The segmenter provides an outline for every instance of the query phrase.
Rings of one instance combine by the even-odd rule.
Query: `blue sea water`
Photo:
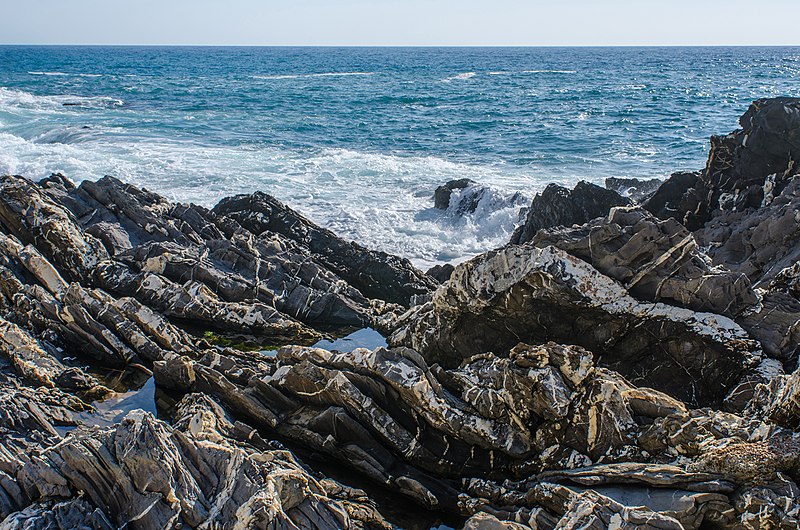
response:
[[[0,173],[16,173],[37,179],[59,170],[78,182],[110,174],[178,200],[211,206],[223,196],[257,190],[268,192],[342,235],[372,247],[407,256],[420,265],[460,260],[503,243],[518,220],[518,203],[508,199],[519,190],[529,199],[551,181],[571,186],[582,178],[600,184],[605,177],[663,177],[676,170],[702,168],[710,134],[730,132],[752,99],[781,95],[800,96],[800,48],[285,48],[35,47],[1,46],[0,51]],[[433,210],[431,194],[443,181],[466,176],[493,188],[482,207],[465,219]]]

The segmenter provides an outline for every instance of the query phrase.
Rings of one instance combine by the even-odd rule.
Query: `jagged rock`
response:
[[[777,196],[800,168],[796,165],[800,157],[800,98],[773,98],[756,100],[742,116],[739,121],[742,128],[725,136],[712,136],[709,156],[703,179],[706,188],[712,191],[709,201],[711,209],[736,210],[759,207],[764,202],[768,203],[771,195]]]
[[[265,232],[275,232],[308,249],[312,257],[321,263],[368,297],[408,306],[414,303],[416,298],[428,294],[435,286],[435,282],[413,266],[408,260],[382,252],[369,250],[356,243],[343,240],[328,230],[319,227],[303,216],[268,195],[259,192],[249,195],[242,195],[224,199],[213,209],[213,213],[233,219],[257,236],[263,237]]]
[[[800,261],[800,177],[785,185],[781,193],[774,198],[770,204],[753,211],[724,211],[709,221],[703,230],[697,232],[698,241],[705,247],[715,263],[723,264],[732,270],[742,272],[748,276],[756,287],[766,286],[783,270]]]
[[[700,172],[678,172],[673,174],[644,202],[643,207],[661,219],[673,218],[677,220],[690,230],[694,231],[701,228],[707,216],[707,206],[701,189],[699,189]]]
[[[639,300],[664,302],[699,311],[711,312],[734,318],[753,338],[757,339],[769,355],[785,360],[794,360],[798,355],[797,347],[800,336],[800,306],[788,296],[777,293],[757,294],[744,273],[728,271],[725,267],[713,265],[710,259],[700,248],[693,234],[672,218],[661,221],[639,208],[620,208],[613,208],[607,219],[599,219],[577,228],[558,228],[540,231],[532,242],[538,246],[554,245],[586,261],[606,275],[619,281]]]
[[[712,266],[708,257],[701,252],[692,234],[672,218],[662,221],[640,208],[613,208],[607,218],[594,220],[579,228],[541,230],[532,241],[537,246],[554,245],[584,260],[604,274],[622,283],[631,294],[641,300],[660,301],[696,310],[736,317],[759,302],[759,298],[752,289],[746,276]]]
[[[0,401],[0,528],[241,528],[390,528],[369,494],[312,473],[283,444],[383,488],[383,495],[403,495],[420,506],[469,518],[465,527],[561,529],[571,528],[796,529],[800,512],[800,370],[789,374],[800,354],[800,306],[797,297],[797,104],[791,99],[755,103],[738,133],[715,140],[705,173],[674,175],[646,202],[646,209],[611,207],[621,197],[582,182],[572,191],[548,187],[516,236],[530,241],[485,254],[457,267],[422,274],[405,261],[342,241],[267,195],[257,194],[226,199],[213,210],[175,203],[109,177],[77,186],[57,173],[36,185],[20,177],[0,177]],[[92,373],[112,365],[131,368],[155,386],[160,421],[140,410],[107,421],[104,411],[136,400],[93,402],[111,393]],[[391,347],[340,352],[278,343],[311,343],[321,336],[314,328],[340,325],[392,327]],[[189,334],[210,328],[267,335],[272,352],[214,346]],[[448,191],[448,208],[467,211],[486,202],[470,182]],[[426,301],[399,316],[400,306]]]
[[[660,304],[635,301],[624,288],[583,261],[553,247],[537,248],[531,245],[511,246],[478,257],[457,267],[450,281],[436,291],[432,301],[416,308],[401,317],[397,330],[389,339],[389,344],[407,346],[420,352],[428,361],[454,366],[470,356],[488,350],[503,353],[519,341],[536,342],[550,340],[581,345],[601,356],[603,362],[639,384],[650,386],[692,403],[713,403],[724,398],[746,371],[755,368],[761,356],[755,345],[738,325],[724,317]]]
[[[438,187],[434,193],[434,208],[441,210],[447,210],[450,205],[452,193],[455,190],[462,190],[472,185],[476,184],[476,182],[467,178],[449,181],[445,184]],[[474,205],[471,211],[474,211]]]
[[[13,513],[0,523],[0,530],[33,530],[37,529],[60,530],[112,530],[117,527],[111,523],[107,515],[95,508],[89,503],[81,499],[74,499],[69,501],[57,502],[52,501],[30,505],[23,510]]]
[[[279,350],[276,365],[265,364],[243,374],[238,362],[219,355],[208,356],[192,367],[196,378],[194,389],[216,397],[254,422],[353,467],[365,476],[398,491],[428,507],[456,509],[457,491],[445,477],[479,475],[516,475],[530,468],[562,467],[560,456],[571,459],[576,466],[596,458],[615,458],[619,450],[632,443],[638,428],[633,416],[655,416],[684,411],[683,405],[658,392],[633,388],[618,375],[592,366],[591,354],[580,348],[549,344],[538,348],[520,344],[506,360],[487,353],[469,360],[458,370],[445,371],[438,367],[429,368],[419,355],[408,349],[338,352],[290,346]]]
[[[525,530],[530,528],[529,526],[514,522],[508,521],[501,521],[494,516],[485,512],[478,512],[467,520],[463,526],[463,530]]]
[[[524,223],[516,229],[511,239],[511,244],[519,244],[531,241],[539,230],[559,226],[566,226],[570,227],[575,224],[582,224],[597,217],[605,216],[612,207],[630,205],[630,200],[621,196],[616,192],[584,181],[580,181],[572,191],[555,184],[549,184],[542,193],[537,195],[533,200]]]
[[[429,269],[426,273],[429,276],[435,279],[439,283],[445,283],[451,276],[455,268],[452,264],[444,264],[442,265],[436,265]]]
[[[24,178],[13,176],[2,176],[0,180],[0,223],[23,243],[32,244],[57,266],[61,275],[69,279],[89,281],[96,265],[108,258],[107,252],[97,239],[83,232],[77,225],[73,216],[50,200],[38,186]]]
[[[768,289],[773,292],[783,292],[791,296],[800,301],[800,260],[794,264],[781,270],[769,284]]]
[[[711,147],[706,167],[700,174],[677,173],[663,185],[647,203],[647,208],[661,218],[674,217],[694,232],[720,212],[742,212],[769,205],[797,175],[800,168],[797,162],[800,157],[800,98],[774,98],[756,100],[740,119],[741,128],[725,136],[711,136]]]
[[[627,197],[638,203],[643,202],[656,192],[663,182],[661,179],[648,179],[626,178],[609,177],[605,179],[605,187],[616,192],[623,197]]]
[[[180,525],[195,528],[210,524],[220,528],[233,528],[239,525],[249,528],[389,528],[388,524],[362,495],[359,504],[352,501],[356,494],[329,481],[324,484],[308,474],[290,453],[271,447],[245,426],[231,423],[222,408],[203,396],[187,396],[176,408],[175,429],[141,411],[134,411],[111,429],[79,427],[58,444],[39,448],[10,468],[0,456],[0,470],[12,481],[2,486],[17,484],[23,503],[43,503],[12,514],[5,521],[9,528],[25,528],[33,521],[100,521],[111,527],[164,528]],[[326,483],[335,496],[347,492],[348,498],[329,497]],[[70,502],[80,494],[84,500]]]

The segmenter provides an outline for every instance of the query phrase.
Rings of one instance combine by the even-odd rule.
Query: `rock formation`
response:
[[[622,196],[627,197],[638,203],[642,202],[647,199],[656,192],[663,182],[661,179],[646,179],[626,178],[610,177],[605,179],[605,187],[616,192]]]
[[[419,272],[408,261],[345,241],[262,192],[228,198],[212,209],[178,204],[110,177],[77,186],[59,174],[37,183],[13,175],[0,178],[0,511],[0,529],[59,528],[427,528],[443,513],[465,529],[794,529],[800,525],[800,276],[798,248],[797,99],[755,101],[736,133],[714,139],[705,171],[672,175],[641,207],[611,191],[581,182],[573,192],[553,185],[537,196],[512,243],[456,266]],[[324,336],[367,326],[387,332],[389,347],[337,351],[311,346]],[[119,378],[135,372],[156,395],[147,412],[125,404],[133,393]],[[246,347],[229,336],[249,336]],[[450,196],[470,186],[451,185]]]
[[[516,229],[511,239],[511,244],[520,244],[530,241],[540,229],[562,226],[570,227],[575,224],[582,224],[597,217],[605,216],[612,207],[630,204],[630,200],[621,196],[615,191],[597,186],[581,180],[572,191],[555,184],[549,184],[541,194],[537,194],[534,198],[529,209],[524,223]]]

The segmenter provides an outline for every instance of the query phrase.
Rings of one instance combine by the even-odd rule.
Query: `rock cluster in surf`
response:
[[[741,120],[742,130],[714,139],[705,171],[675,174],[657,189],[626,197],[582,182],[572,191],[552,186],[536,197],[511,243],[460,265],[422,273],[405,260],[343,240],[262,192],[225,199],[212,209],[178,204],[110,177],[76,186],[59,174],[35,183],[18,176],[0,177],[0,451],[0,528],[388,528],[404,524],[374,496],[337,480],[314,464],[319,458],[346,468],[368,491],[375,486],[423,509],[460,517],[465,528],[531,528],[790,529],[800,525],[800,310],[800,179],[798,175],[800,100],[783,99],[756,101]],[[152,375],[168,406],[160,416],[136,410],[108,426],[92,423],[97,403],[116,394],[102,369],[131,367]],[[388,335],[388,347],[339,352],[310,346],[334,329],[368,326]],[[234,333],[257,337],[263,351],[212,342],[215,336]]]

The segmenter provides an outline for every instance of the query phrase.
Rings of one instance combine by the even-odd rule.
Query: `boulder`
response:
[[[519,341],[532,342],[553,341],[580,345],[601,356],[603,363],[639,384],[654,387],[687,402],[701,404],[719,403],[733,389],[744,374],[758,364],[762,354],[744,330],[728,318],[710,313],[701,313],[660,303],[641,302],[632,297],[622,285],[604,275],[587,263],[553,246],[540,248],[527,244],[514,245],[482,255],[458,266],[449,281],[435,292],[433,300],[406,313],[389,339],[391,345],[410,347],[419,352],[431,363],[436,362],[448,367],[457,366],[468,357],[489,350],[501,355]]]
[[[477,183],[469,178],[462,178],[464,179],[453,180],[449,181],[443,185],[437,187],[434,193],[434,208],[441,210],[447,210],[450,205],[452,192],[455,190],[462,190]],[[471,211],[474,211],[474,206]]]
[[[611,207],[629,205],[631,200],[621,196],[615,191],[603,188],[581,180],[572,191],[555,184],[549,184],[541,194],[537,194],[534,198],[528,211],[526,221],[516,229],[511,239],[511,244],[521,244],[532,240],[539,230],[559,226],[571,227],[575,224],[582,224],[594,218],[607,215]]]
[[[455,268],[452,264],[443,264],[441,265],[436,265],[429,269],[426,273],[429,276],[435,279],[439,283],[445,283],[451,276]]]
[[[782,97],[756,100],[739,120],[741,128],[725,136],[712,136],[709,156],[705,169],[699,174],[681,173],[673,175],[647,202],[647,208],[661,218],[674,217],[692,231],[697,230],[721,212],[742,212],[768,205],[791,183],[800,170],[797,162],[800,158],[800,99]]]

